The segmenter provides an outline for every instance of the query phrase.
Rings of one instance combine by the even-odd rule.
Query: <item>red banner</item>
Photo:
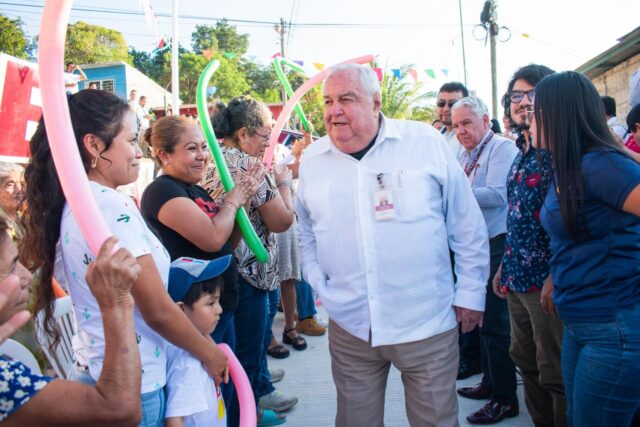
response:
[[[41,100],[37,70],[37,65],[5,54],[0,54],[0,156],[16,157],[24,159],[29,158],[29,140],[35,131],[41,116]]]

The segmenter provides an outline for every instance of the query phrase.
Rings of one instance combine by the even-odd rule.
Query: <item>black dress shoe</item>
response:
[[[459,368],[457,376],[457,380],[461,380],[465,379],[482,372],[481,366],[477,364],[473,363],[468,363],[464,361],[460,361]]]
[[[492,392],[491,388],[486,387],[481,383],[473,387],[462,387],[457,389],[457,392],[460,396],[472,399],[481,400],[486,399],[490,399]]]
[[[519,413],[519,408],[517,403],[513,404],[503,404],[491,401],[474,413],[466,417],[467,421],[472,424],[491,424],[499,422],[506,418],[516,417]]]

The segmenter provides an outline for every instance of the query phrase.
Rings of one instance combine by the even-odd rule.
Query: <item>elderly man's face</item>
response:
[[[471,151],[478,146],[489,128],[489,117],[485,114],[481,117],[479,117],[472,111],[470,107],[464,106],[465,107],[456,108],[452,113],[452,123],[458,140],[465,150]]]
[[[350,71],[345,70],[332,75],[326,82],[323,90],[324,104],[324,120],[327,132],[336,147],[346,153],[355,153],[365,148],[371,141],[377,132],[379,124],[380,98],[378,94],[370,95],[365,93],[356,70]]]
[[[455,102],[465,97],[461,91],[457,91],[453,92],[439,92],[436,103],[436,112],[439,118],[443,125],[448,126],[452,126],[451,108]]]

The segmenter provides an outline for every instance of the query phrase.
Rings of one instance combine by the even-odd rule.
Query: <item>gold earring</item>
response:
[[[91,162],[91,168],[94,169],[96,168],[98,160],[98,157],[94,157]]]

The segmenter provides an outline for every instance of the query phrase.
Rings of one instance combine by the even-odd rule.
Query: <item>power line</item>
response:
[[[355,28],[413,28],[432,27],[436,26],[443,27],[449,27],[456,26],[455,24],[433,23],[328,23],[319,23],[315,22],[297,23],[293,22],[289,24],[294,27]],[[212,17],[193,15],[179,15],[179,19],[185,19],[203,21],[218,21],[225,20],[230,23],[248,24],[252,24],[264,26],[272,26],[280,23],[277,21],[269,21],[251,20],[227,18]],[[89,12],[128,15],[144,16],[143,12],[133,10],[89,7],[72,7],[71,11],[84,12]],[[7,2],[0,2],[0,5],[15,6],[30,8],[37,8],[42,9],[44,5],[36,5]],[[173,16],[169,13],[161,12],[156,12],[156,16],[170,18]]]

